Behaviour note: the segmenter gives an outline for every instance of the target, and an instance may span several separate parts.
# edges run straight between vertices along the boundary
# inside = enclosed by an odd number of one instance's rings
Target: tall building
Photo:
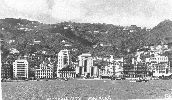
[[[118,77],[122,77],[123,75],[123,61],[124,63],[123,58],[114,58],[114,70],[113,68],[114,72],[114,76],[115,75]]]
[[[53,65],[51,64],[45,63],[47,62],[42,62],[40,65],[40,67],[36,69],[35,76],[35,78],[40,78],[38,79],[47,78],[45,79],[53,78]]]
[[[57,72],[57,77],[60,77],[59,70],[60,70],[66,66],[70,64],[69,51],[70,50],[64,49],[66,50],[61,50],[58,54],[58,59]]]
[[[22,79],[27,78],[28,78],[28,61],[24,59],[19,59],[21,60],[15,60],[15,62],[13,62],[13,77],[16,78]]]
[[[93,59],[91,55],[92,54],[86,53],[85,53],[79,56],[78,57],[79,61],[79,65],[76,69],[76,73],[82,76],[87,76],[88,75],[90,77],[97,77],[98,74],[97,69],[98,71],[97,66],[93,66]]]

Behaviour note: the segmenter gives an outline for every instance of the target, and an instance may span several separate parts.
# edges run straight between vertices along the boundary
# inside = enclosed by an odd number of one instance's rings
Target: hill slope
[[[160,22],[158,25],[153,28],[148,36],[149,37],[149,41],[153,43],[154,44],[156,44],[160,42],[161,41],[163,41],[167,43],[172,42],[172,21],[168,20],[163,20],[165,21]]]
[[[149,44],[159,44],[161,40],[168,43],[172,42],[172,21],[166,20],[160,23],[149,31],[146,29],[142,29],[134,25],[126,27],[108,24],[92,23],[94,24],[86,23],[81,23],[65,22],[54,24],[46,24],[40,23],[36,21],[31,21],[24,19],[5,18],[7,19],[0,19],[0,38],[4,39],[2,46],[4,50],[8,50],[11,48],[15,48],[21,52],[26,53],[31,53],[31,51],[37,51],[46,50],[51,52],[58,53],[62,49],[76,49],[77,55],[84,52],[90,52],[96,55],[108,55],[112,54],[117,56],[130,54],[136,51],[137,49]],[[39,46],[32,46],[36,41],[40,41]]]

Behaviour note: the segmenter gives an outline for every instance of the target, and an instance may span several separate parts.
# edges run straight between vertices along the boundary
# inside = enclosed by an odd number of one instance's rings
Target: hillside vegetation
[[[137,49],[142,47],[146,45],[155,45],[163,41],[166,43],[170,43],[172,39],[172,21],[168,20],[163,21],[152,29],[141,28],[134,25],[126,27],[122,26],[118,26],[110,24],[106,24],[94,23],[93,24],[87,23],[83,23],[65,22],[54,24],[45,24],[35,21],[31,21],[24,19],[5,18],[7,19],[0,19],[0,36],[3,40],[1,48],[3,52],[3,58],[10,52],[11,48],[16,48],[22,55],[26,54],[44,51],[48,52],[47,54],[53,55],[58,53],[62,49],[70,49],[75,57],[84,52],[89,52],[96,56],[103,56],[114,55],[118,57],[124,55],[131,54],[137,50]]]

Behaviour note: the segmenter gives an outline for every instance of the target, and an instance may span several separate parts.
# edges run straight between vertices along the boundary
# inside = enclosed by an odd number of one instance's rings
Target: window
[[[84,60],[84,72],[88,71],[87,70],[87,60]]]

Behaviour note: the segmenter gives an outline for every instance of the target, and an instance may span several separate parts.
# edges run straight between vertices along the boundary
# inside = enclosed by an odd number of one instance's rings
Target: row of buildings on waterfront
[[[58,54],[58,61],[56,66],[52,62],[42,61],[42,63],[37,66],[35,66],[34,73],[34,77],[42,79],[43,78],[49,78],[49,79],[57,77],[61,78],[66,77],[72,78],[81,77],[90,77],[94,78],[103,77],[109,77],[113,75],[117,77],[144,77],[153,76],[157,77],[162,76],[167,76],[171,75],[170,59],[169,59],[168,55],[165,55],[164,52],[169,50],[168,46],[161,45],[158,47],[159,46],[145,47],[142,51],[141,49],[139,50],[134,54],[130,57],[126,57],[116,58],[112,55],[108,57],[94,57],[89,53],[84,53],[78,56],[78,58],[76,62],[72,62],[70,58],[71,58],[70,51],[66,49],[65,50],[61,50]],[[14,61],[12,69],[11,68],[11,67],[4,69],[2,66],[1,72],[2,70],[1,77],[4,78],[28,78],[29,76],[29,64],[27,60],[28,59],[19,59]],[[14,70],[12,71],[13,73],[11,76],[9,70]]]

